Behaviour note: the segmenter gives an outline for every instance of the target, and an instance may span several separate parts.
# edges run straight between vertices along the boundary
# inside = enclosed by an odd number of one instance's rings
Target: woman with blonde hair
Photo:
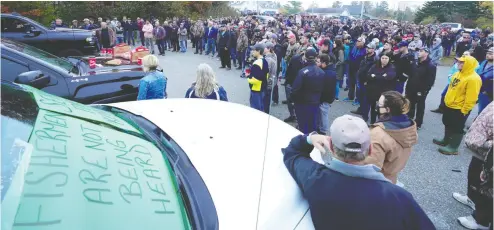
[[[398,174],[405,166],[408,160],[412,150],[412,146],[416,144],[418,139],[416,123],[407,116],[409,109],[409,100],[397,91],[387,91],[382,93],[376,106],[379,117],[378,122],[370,126],[371,142],[372,154],[365,159],[366,164],[373,164],[382,169],[383,175],[393,183],[397,185],[397,178]]]
[[[148,55],[142,58],[143,70],[148,74],[140,80],[138,96],[137,100],[157,99],[161,99],[166,98],[166,93],[167,79],[161,71],[157,70],[157,68],[159,65],[159,61],[157,57],[153,55]]]
[[[218,100],[224,101],[228,101],[227,94],[224,88],[217,83],[216,80],[215,75],[212,68],[207,64],[203,63],[198,66],[197,71],[197,79],[187,91],[185,97],[188,98],[198,98]]]

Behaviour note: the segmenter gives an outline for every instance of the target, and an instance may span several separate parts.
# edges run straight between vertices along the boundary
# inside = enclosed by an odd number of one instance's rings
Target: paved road
[[[429,216],[438,229],[463,229],[456,221],[457,217],[469,215],[471,210],[452,199],[452,192],[466,193],[468,165],[471,157],[463,149],[458,156],[445,156],[437,152],[437,146],[432,143],[432,138],[442,136],[444,128],[440,115],[428,112],[439,104],[440,94],[447,82],[448,67],[439,67],[435,86],[427,97],[426,110],[423,127],[419,132],[419,143],[414,147],[413,152],[407,166],[400,175],[399,180],[405,184],[405,188],[410,191]],[[203,55],[194,55],[189,43],[189,50],[185,53],[173,53],[168,51],[165,57],[160,57],[160,63],[168,80],[167,92],[170,98],[184,97],[186,91],[196,77],[195,71],[197,66],[202,63],[206,63],[212,66],[216,73],[218,82],[226,89],[230,101],[248,106],[249,92],[248,85],[245,79],[240,78],[240,71],[219,69],[220,64],[217,58]],[[350,102],[333,102],[330,113],[330,120],[347,113],[355,108]],[[286,106],[281,104],[272,108],[272,115],[281,119],[285,118],[289,115]],[[475,108],[467,124],[471,124],[473,118],[478,113]],[[280,90],[280,100],[285,99],[284,90]],[[455,172],[451,170],[459,170],[462,172]],[[339,93],[346,96],[346,92]],[[340,95],[340,99],[345,97]]]

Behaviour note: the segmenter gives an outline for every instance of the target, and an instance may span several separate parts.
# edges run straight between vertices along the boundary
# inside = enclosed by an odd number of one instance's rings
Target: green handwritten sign
[[[33,94],[39,108],[80,118],[93,120],[94,121],[100,122],[126,130],[135,132],[140,133],[139,131],[120,118],[109,112],[98,109],[69,100],[49,94],[29,86],[23,85],[22,87],[28,90]]]
[[[23,189],[18,207],[11,207],[3,210],[16,210],[12,222],[2,222],[2,229],[42,229],[65,230],[85,229],[98,230],[117,229],[121,230],[150,229],[190,229],[191,227],[181,199],[168,162],[156,146],[145,140],[76,118],[40,109],[29,143],[33,148],[25,175]]]

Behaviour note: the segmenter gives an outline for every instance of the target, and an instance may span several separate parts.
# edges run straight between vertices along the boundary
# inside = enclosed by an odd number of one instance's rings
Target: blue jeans
[[[196,51],[194,52],[198,53],[200,52],[202,54],[204,48],[202,47],[204,47],[203,44],[203,39],[201,38],[196,38],[194,42],[195,42],[195,45]]]
[[[127,40],[126,41],[128,45],[132,45],[131,44],[135,46],[134,32],[133,34],[133,32],[135,31],[128,31],[124,32],[124,34],[125,35]],[[132,44],[131,42],[132,40]]]
[[[344,80],[336,80],[336,84],[335,95],[335,99],[339,99],[339,93],[341,87],[342,89],[343,81]]]
[[[329,111],[331,106],[332,105],[326,102],[323,102],[319,107],[320,112],[319,127],[319,132],[326,135],[329,135]]]
[[[165,52],[165,43],[164,39],[158,39],[157,38],[156,43],[158,47],[158,50],[160,54],[164,54]]]
[[[242,68],[245,66],[245,50],[243,51],[237,51],[236,55],[239,67]]]
[[[152,54],[154,54],[154,46],[153,39],[151,38],[145,38],[145,45],[147,49],[149,49]]]
[[[491,101],[489,98],[487,94],[481,93],[480,92],[478,99],[478,107],[479,105],[478,112],[480,114],[482,112]]]
[[[318,131],[318,125],[320,113],[319,105],[315,104],[314,105],[310,104],[295,104],[294,106],[297,119],[298,127],[299,131],[300,131],[305,134],[308,134],[314,131]]]
[[[236,56],[236,48],[230,48],[230,57],[232,61],[234,64],[235,66],[236,64],[237,59]]]
[[[263,106],[264,112],[268,114],[270,113],[270,109],[272,93],[273,91],[267,87],[264,93],[263,94]]]
[[[282,58],[281,65],[282,71],[281,75],[282,73],[282,78],[285,78],[286,74],[287,66],[287,64],[284,58]]]
[[[347,63],[343,65],[345,65],[345,74],[346,76],[345,85],[347,89],[349,85],[349,64]]]
[[[181,41],[180,42],[180,51],[184,53],[185,51],[186,53],[187,48],[186,43],[188,42],[185,40]]]
[[[257,92],[251,91],[250,98],[250,107],[258,110],[262,112],[264,112],[264,111],[263,92]]]
[[[208,38],[207,43],[206,54],[208,55],[210,55],[208,54],[212,52],[213,57],[214,56],[216,51],[215,42],[215,40],[211,38]]]

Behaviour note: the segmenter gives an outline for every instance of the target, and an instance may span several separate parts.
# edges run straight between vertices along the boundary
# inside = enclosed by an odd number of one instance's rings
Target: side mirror
[[[42,71],[37,70],[35,71],[31,71],[22,73],[18,75],[14,82],[17,83],[29,85],[36,88],[40,89],[46,87],[50,82],[50,78],[49,76],[45,76]]]

